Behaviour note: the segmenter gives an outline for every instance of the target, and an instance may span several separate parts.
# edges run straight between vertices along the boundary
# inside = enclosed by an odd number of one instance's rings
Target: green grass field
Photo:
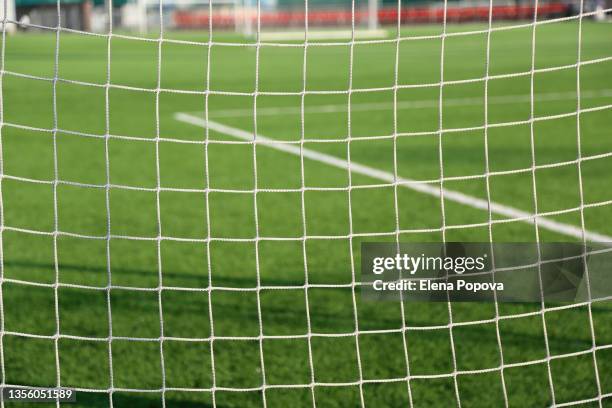
[[[603,397],[580,406],[612,406],[612,347],[593,350],[588,305],[541,311],[541,304],[499,304],[500,316],[527,315],[499,320],[503,371],[493,303],[454,303],[451,307],[453,325],[449,330],[449,306],[442,303],[406,303],[404,321],[399,303],[362,302],[357,287],[354,306],[352,280],[359,281],[359,248],[362,241],[394,241],[397,229],[401,241],[489,241],[488,212],[399,186],[395,213],[395,190],[388,182],[316,161],[300,157],[262,145],[255,147],[230,134],[176,120],[179,112],[202,118],[207,107],[210,121],[252,133],[274,139],[304,143],[305,148],[393,174],[395,145],[398,177],[438,185],[442,175],[444,188],[487,201],[486,157],[488,152],[490,200],[533,215],[534,210],[532,165],[536,164],[537,210],[559,224],[581,227],[577,129],[581,142],[581,169],[586,230],[612,236],[612,168],[610,123],[612,119],[612,25],[583,21],[581,59],[580,76],[582,114],[577,125],[578,21],[539,25],[536,32],[533,121],[533,162],[530,117],[532,31],[530,27],[491,32],[489,79],[485,85],[487,34],[451,35],[444,40],[444,69],[441,73],[441,38],[416,39],[399,43],[398,85],[410,85],[397,90],[398,111],[394,121],[395,43],[357,44],[352,48],[346,45],[308,47],[304,71],[304,47],[243,47],[222,45],[206,46],[175,42],[163,42],[158,93],[158,43],[115,38],[110,41],[110,85],[106,95],[108,38],[60,33],[58,82],[54,84],[56,37],[51,33],[6,36],[2,88],[3,326],[4,383],[43,386],[61,385],[96,391],[78,393],[78,406],[139,407],[175,407],[251,407],[309,407],[351,407],[360,406],[362,395],[367,407],[438,407],[458,405],[469,407],[504,406],[504,390],[512,407],[538,407]],[[531,242],[537,239],[534,225],[493,213],[491,231],[494,242]],[[591,305],[596,346],[612,345],[612,302],[599,300]],[[539,227],[541,241],[576,241],[580,238]],[[439,35],[441,26],[406,27],[403,36]],[[207,42],[207,33],[169,33],[166,38]],[[448,32],[484,30],[486,25],[451,25]],[[488,124],[507,124],[485,128],[484,86],[488,86]],[[438,107],[441,74],[445,80],[441,115]],[[237,37],[220,33],[214,41],[238,41]],[[551,360],[546,360],[545,323]]]

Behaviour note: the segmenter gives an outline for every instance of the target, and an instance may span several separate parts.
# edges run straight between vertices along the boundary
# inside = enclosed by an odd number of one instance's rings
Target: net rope
[[[0,91],[0,123],[2,127],[49,133],[53,141],[53,178],[48,180],[5,174],[0,136],[0,192],[4,179],[51,186],[53,190],[53,231],[48,231],[5,225],[3,201],[0,193],[0,241],[7,231],[52,237],[55,282],[45,283],[5,277],[3,247],[0,243],[0,367],[3,387],[13,385],[5,382],[4,337],[9,336],[53,340],[57,387],[62,387],[59,341],[63,339],[108,343],[109,387],[104,389],[76,387],[77,391],[110,394],[109,403],[113,407],[113,392],[161,393],[162,406],[166,406],[166,393],[172,391],[211,393],[213,407],[217,406],[216,393],[220,391],[239,392],[261,391],[263,407],[267,406],[266,391],[272,389],[310,389],[313,407],[317,406],[315,387],[358,386],[361,406],[365,406],[363,385],[374,383],[405,383],[408,399],[412,407],[412,379],[452,378],[457,405],[462,406],[458,377],[464,375],[499,372],[505,405],[510,405],[504,373],[509,368],[545,363],[552,405],[559,407],[595,402],[601,407],[604,399],[612,396],[603,392],[597,360],[597,351],[611,349],[612,344],[598,344],[595,335],[592,307],[595,302],[610,301],[612,297],[594,299],[590,291],[587,256],[612,250],[586,251],[590,233],[585,229],[585,209],[612,205],[612,200],[585,203],[581,167],[585,162],[612,157],[612,151],[588,156],[582,153],[580,118],[583,113],[610,110],[612,104],[582,108],[581,67],[611,61],[612,56],[588,60],[582,58],[582,21],[597,12],[585,12],[582,0],[578,15],[538,21],[536,0],[533,22],[493,26],[493,1],[489,0],[487,29],[447,33],[447,0],[444,1],[444,18],[440,35],[402,36],[399,17],[395,38],[357,40],[354,17],[351,23],[352,38],[349,42],[309,41],[309,19],[304,22],[304,42],[261,42],[261,3],[257,1],[256,40],[252,43],[216,41],[212,21],[208,20],[208,41],[199,42],[165,38],[163,0],[159,4],[160,25],[157,39],[113,32],[113,4],[108,2],[108,32],[94,33],[61,27],[60,1],[56,3],[58,27],[51,27],[17,22],[4,16],[0,68],[0,90],[4,77],[15,77],[51,83],[53,98],[53,128],[48,129],[5,121],[3,95]],[[399,246],[402,234],[440,232],[444,242],[449,230],[485,227],[492,243],[494,225],[519,222],[533,224],[536,242],[540,242],[539,230],[545,217],[573,213],[579,214],[584,266],[586,270],[588,301],[547,308],[543,299],[539,311],[501,315],[496,298],[494,317],[487,319],[453,322],[453,304],[448,301],[448,324],[412,326],[406,324],[406,312],[401,302],[401,326],[395,329],[360,329],[357,290],[361,285],[356,268],[353,239],[367,237],[392,237]],[[160,96],[166,93],[202,96],[205,123],[210,121],[210,95],[245,96],[253,98],[253,140],[222,140],[212,138],[210,126],[204,126],[204,140],[186,140],[163,137],[160,128]],[[369,379],[363,376],[359,337],[366,334],[404,333],[428,330],[446,330],[450,333],[453,372],[434,374],[412,374],[410,368],[410,350],[404,334],[402,346],[407,371],[402,377]],[[276,145],[294,146],[300,150],[300,188],[263,188],[258,186],[258,149],[271,144],[258,130],[258,99],[262,96],[296,96],[300,98],[300,140],[273,140]],[[399,132],[398,113],[402,108],[397,91],[404,89],[431,88],[438,90],[438,107],[443,105],[445,85],[484,83],[484,125],[463,128],[444,128],[442,108],[438,111],[438,130],[427,132]],[[6,283],[54,289],[55,334],[49,335],[5,330],[3,293]],[[54,72],[52,78],[5,70],[7,27],[10,23],[55,32]],[[107,337],[69,335],[60,330],[59,288],[74,288],[105,292],[109,333]],[[113,374],[113,344],[115,340],[159,343],[161,388],[139,389],[116,387]],[[61,283],[57,241],[62,236],[105,241],[107,286]],[[57,188],[66,185],[105,190],[106,235],[90,235],[60,230]],[[105,133],[97,134],[59,128],[56,86],[63,83],[104,89]],[[85,183],[61,179],[58,168],[57,137],[59,133],[79,137],[103,139],[105,155],[105,184]],[[61,78],[59,69],[60,38],[63,33],[106,38],[106,82],[98,83]],[[154,89],[111,83],[111,43],[114,38],[156,43],[157,47],[157,83]],[[158,286],[149,288],[114,284],[111,267],[111,240],[155,241],[158,261]],[[157,293],[160,337],[134,337],[113,335],[112,290]],[[167,386],[165,363],[170,356],[164,352],[164,343],[168,340],[210,344],[212,387],[183,388]],[[208,294],[209,337],[200,338],[165,336],[162,291],[204,292]],[[114,139],[155,144],[156,187],[147,187],[111,183],[109,142]],[[219,386],[216,378],[215,341],[249,341],[258,343],[261,386],[247,388]],[[110,134],[110,93],[112,89],[151,93],[155,96],[155,137]],[[155,193],[157,234],[153,236],[118,235],[112,232],[110,193],[114,189]],[[161,245],[164,240],[205,244],[207,256],[208,287],[196,288],[165,285]],[[213,285],[210,245],[214,242],[249,242],[255,246],[256,287],[246,288]],[[162,89],[162,47],[164,43],[200,46],[206,48],[205,90]],[[160,196],[162,192],[202,193],[206,206],[206,237],[198,239],[165,235],[162,222]],[[309,384],[270,384],[266,378],[264,343],[266,339],[307,339]],[[216,144],[252,145],[254,187],[250,189],[211,188],[209,174],[209,146]],[[165,188],[161,181],[159,143],[188,144],[203,148],[206,188]],[[260,294],[264,290],[296,290],[304,292],[307,333],[291,335],[265,335]],[[237,92],[211,88],[211,51],[214,47],[252,47],[255,52],[255,86],[253,92]],[[256,293],[258,336],[221,336],[216,333],[211,293],[215,291]],[[252,194],[256,236],[250,238],[222,237],[211,234],[210,193]],[[259,244],[265,241],[295,241],[301,243],[304,273],[304,285],[263,285],[261,278]],[[350,288],[354,328],[353,332],[319,333],[312,329],[308,290],[315,288]],[[303,61],[300,92],[273,92],[259,89],[260,52],[263,47],[302,48]],[[259,227],[258,192],[300,193],[302,237],[262,236]],[[318,381],[313,360],[312,338],[346,338],[354,338],[358,377],[355,381],[329,383]],[[497,367],[474,370],[458,369],[453,333],[453,328],[494,323],[500,363]],[[308,239],[349,240],[351,283],[319,284],[310,282],[307,243]],[[344,187],[311,187],[306,185],[304,160],[308,143],[346,143],[348,185]],[[348,46],[350,53],[348,89],[310,91],[307,86],[307,58],[310,47]],[[551,355],[545,313],[587,306],[592,346],[581,351]],[[536,69],[537,27],[546,24],[574,20],[578,22],[578,57],[575,64]],[[544,358],[514,363],[505,362],[499,322],[541,315],[546,351]],[[344,235],[310,235],[308,230],[305,193],[309,191],[346,192],[348,203],[349,233]],[[304,98],[309,95],[347,95],[347,138],[307,139],[304,123],[308,109]],[[597,393],[594,398],[558,403],[555,399],[555,387],[551,367],[551,361],[575,356],[592,356]],[[575,116],[578,153],[576,159],[546,164],[536,164],[534,126],[537,122],[560,119]],[[485,147],[485,172],[466,176],[448,176],[444,175],[443,140],[447,133],[483,130]],[[394,230],[362,233],[354,230],[351,191],[392,186],[394,201]],[[537,73],[576,69],[576,109],[562,114],[535,116],[534,78]],[[530,128],[531,167],[500,171],[490,171],[489,129],[527,124]],[[439,38],[442,47],[439,82],[419,84],[401,84],[399,80],[400,43]],[[459,80],[445,80],[444,46],[447,38],[486,33],[485,76]],[[354,47],[362,44],[391,44],[395,46],[394,84],[388,87],[358,88],[353,87]],[[536,175],[538,169],[577,166],[580,196],[580,206],[552,211],[539,211]],[[490,75],[491,33],[531,27],[531,70],[497,75]],[[530,79],[529,120],[495,123],[490,122],[488,109],[493,98],[489,94],[489,82],[494,79],[524,77]],[[438,139],[439,177],[425,180],[405,180],[398,175],[397,143],[400,138],[429,135]],[[439,188],[441,226],[437,228],[405,229],[400,227],[398,187],[428,185]],[[486,185],[487,222],[448,225],[444,208],[450,192],[444,187],[447,182],[482,179]],[[393,131],[389,135],[354,136],[351,122],[354,94],[392,91]],[[354,185],[353,176],[359,165],[351,162],[351,143],[357,140],[391,140],[393,144],[393,173],[385,183]],[[534,211],[528,216],[494,219],[496,212],[491,196],[490,177],[511,174],[530,174]],[[538,256],[538,262],[517,267],[541,266],[549,261]],[[304,11],[307,16],[310,4],[305,0]],[[212,0],[207,9],[212,14]],[[356,4],[352,1],[353,18]]]

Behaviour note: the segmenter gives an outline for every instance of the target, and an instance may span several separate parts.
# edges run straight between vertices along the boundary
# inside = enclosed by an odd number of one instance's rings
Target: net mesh
[[[597,342],[593,308],[610,299],[591,299],[587,302],[550,306],[543,301],[536,309],[504,314],[496,301],[492,317],[457,321],[454,303],[446,303],[447,323],[410,324],[409,306],[399,303],[400,323],[392,328],[365,328],[360,318],[359,277],[356,248],[361,240],[385,239],[400,243],[404,238],[436,233],[446,242],[450,231],[484,228],[486,238],[493,243],[495,226],[525,224],[536,235],[524,238],[540,242],[543,230],[585,243],[585,267],[587,241],[608,241],[611,237],[586,228],[585,210],[610,207],[612,199],[586,201],[582,167],[588,162],[602,162],[612,155],[612,150],[586,155],[581,148],[581,116],[599,111],[608,114],[612,104],[608,90],[581,91],[581,72],[586,67],[607,64],[612,56],[582,59],[582,22],[596,12],[586,12],[582,1],[577,15],[540,21],[536,1],[532,21],[497,26],[493,20],[493,2],[489,2],[486,28],[460,31],[448,30],[446,0],[443,8],[440,34],[407,35],[398,16],[395,35],[384,39],[357,39],[354,17],[350,41],[309,41],[309,19],[304,20],[304,39],[296,42],[260,42],[261,20],[257,17],[255,42],[217,41],[212,19],[208,20],[207,41],[193,41],[166,37],[163,1],[159,3],[159,34],[156,38],[135,36],[115,31],[110,18],[107,33],[89,33],[61,27],[34,27],[54,33],[54,69],[51,77],[6,69],[7,26],[17,23],[4,17],[0,82],[13,77],[51,85],[53,127],[46,128],[5,119],[6,105],[0,102],[2,134],[11,129],[39,132],[52,138],[53,176],[47,180],[8,173],[0,162],[3,186],[7,181],[49,186],[52,192],[53,222],[49,231],[10,224],[0,203],[4,246],[9,232],[48,237],[52,240],[54,281],[42,282],[4,275],[5,262],[1,258],[3,299],[12,286],[53,290],[54,333],[12,330],[5,325],[6,303],[0,300],[0,363],[3,386],[36,384],[11,384],[4,349],[8,338],[18,337],[53,341],[55,386],[71,386],[82,392],[108,394],[111,407],[116,393],[159,393],[162,406],[166,406],[168,392],[206,393],[215,407],[219,392],[257,393],[266,407],[272,390],[307,389],[313,406],[322,405],[319,389],[356,387],[359,406],[368,406],[367,385],[388,383],[401,384],[408,402],[412,407],[415,381],[449,379],[455,402],[460,407],[466,396],[460,378],[489,373],[498,373],[504,405],[511,406],[512,394],[505,377],[510,369],[542,364],[546,371],[547,390],[540,390],[552,406],[570,406],[593,402],[601,406],[612,393],[601,378],[599,353],[612,348],[612,342]],[[73,288],[104,294],[108,336],[76,335],[62,331],[60,290]],[[101,83],[64,78],[60,72],[61,36],[73,34],[100,38],[106,42],[105,80]],[[65,84],[98,89],[104,94],[104,134],[61,129],[58,87]],[[73,137],[100,140],[104,145],[105,183],[84,183],[61,178],[58,139],[59,133]],[[88,387],[63,378],[61,340],[73,340],[107,344],[108,387]],[[62,229],[58,189],[64,186],[103,191],[105,232],[96,235]],[[68,283],[61,280],[60,239],[104,242],[106,285]],[[155,88],[113,83],[112,43],[121,39],[149,43],[157,48]],[[111,247],[117,240],[155,243],[157,286],[145,287],[116,283]],[[111,124],[111,92],[117,90],[141,93],[154,97],[154,138],[114,134]],[[115,183],[111,174],[111,144],[115,139],[154,146],[155,185],[150,187]],[[114,330],[113,293],[154,294],[158,313],[159,336],[118,335]],[[118,360],[125,358],[114,347],[121,342],[158,344],[160,381],[159,387],[130,387],[119,384],[114,376]],[[162,77],[164,45],[200,46],[206,58],[204,90],[164,88]],[[209,335],[184,337],[167,334],[165,321],[169,306],[163,294],[170,292],[206,293]],[[205,247],[206,285],[202,287],[175,286],[165,281],[163,242],[193,243]],[[254,88],[247,92],[210,87],[215,48],[244,47],[254,52]],[[143,192],[154,195],[155,228],[152,235],[117,234],[112,213],[112,194],[117,190],[132,194]],[[178,387],[168,382],[167,367],[176,357],[167,343],[207,343],[210,363],[210,387]],[[204,237],[174,236],[164,230],[162,195],[166,193],[193,193],[205,202]],[[203,153],[204,188],[169,187],[162,184],[161,144],[183,145]],[[248,288],[215,283],[215,259],[210,246],[219,243],[253,244],[255,285]],[[212,188],[210,165],[215,145],[250,146],[252,188]],[[536,60],[538,27],[564,21],[577,23],[577,61],[539,69]],[[297,49],[302,57],[300,89],[292,91],[272,91],[260,88],[261,52],[270,49]],[[346,46],[349,56],[348,87],[336,90],[312,90],[308,84],[309,54],[313,49]],[[495,33],[529,28],[531,37],[530,70],[491,75],[491,37]],[[307,381],[300,383],[270,382],[266,346],[268,340],[306,340]],[[445,47],[449,39],[483,34],[485,41],[485,74],[480,78],[446,79]],[[429,83],[405,84],[400,79],[400,47],[405,42],[440,40],[439,79]],[[557,120],[576,118],[576,158],[542,164],[536,160],[536,125]],[[540,358],[510,362],[505,358],[502,323],[540,316],[546,355]],[[529,129],[530,163],[525,167],[492,171],[489,150],[492,129],[525,126]],[[270,284],[261,277],[264,242],[296,242],[300,247],[300,262],[304,275],[302,284]],[[464,369],[458,361],[455,330],[492,323],[498,364],[488,368]],[[258,386],[240,386],[221,381],[217,346],[226,342],[256,343]],[[558,353],[551,352],[548,313],[583,308],[587,311],[590,342],[578,351]],[[393,84],[362,89],[354,84],[353,70],[356,46],[394,47]],[[544,210],[538,199],[538,171],[572,166],[578,172],[579,206]],[[294,237],[267,235],[261,229],[262,195],[268,193],[292,193],[298,196],[300,234]],[[468,175],[446,175],[446,136],[480,130],[484,138],[484,172]],[[215,234],[212,194],[250,195],[252,206],[242,209],[253,213],[254,235],[247,237]],[[448,372],[412,373],[412,360],[409,333],[439,331],[448,332],[451,367]],[[306,328],[304,333],[267,334],[264,326],[263,295],[279,296],[283,291],[303,299]],[[347,242],[349,281],[321,283],[312,282],[309,242],[313,240]],[[343,362],[356,365],[356,379],[344,381],[322,381],[317,371],[317,339],[352,339],[354,361]],[[310,226],[307,196],[310,192],[346,194],[348,230],[346,234],[325,234]],[[256,320],[257,332],[251,335],[225,335],[217,329],[225,317],[215,313],[214,293],[253,294],[255,313],[244,317]],[[366,232],[355,227],[355,192],[391,188],[393,229]],[[413,137],[436,138],[438,177],[409,179],[400,173],[399,141]],[[311,313],[319,307],[312,299],[313,289],[346,289],[351,293],[347,305],[354,330],[316,330]],[[205,137],[199,141],[164,135],[161,123],[163,94],[199,96],[204,108],[203,116],[184,112],[176,113],[177,120],[202,129]],[[553,362],[583,356],[590,358],[595,394],[559,401]],[[403,371],[376,378],[364,365],[364,336],[401,334],[399,359],[404,363]],[[567,93],[536,94],[536,75],[574,69],[576,109],[561,113],[537,115],[537,102],[567,98]],[[289,188],[260,186],[262,162],[268,161],[267,148],[299,157],[299,185]],[[439,227],[408,228],[402,223],[401,193],[405,190],[439,199]],[[529,176],[533,211],[522,210],[493,200],[492,177],[518,175]],[[309,138],[306,124],[309,113],[346,111],[346,137]],[[356,141],[391,141],[392,162],[390,171],[355,161],[353,148]],[[391,133],[354,136],[354,117],[380,108],[392,111]],[[299,137],[285,140],[259,133],[261,116],[277,117],[290,113],[299,115]],[[463,106],[483,102],[483,124],[479,126],[446,127],[444,104]],[[417,109],[421,104],[437,109],[437,130],[403,131],[399,123],[403,110]],[[348,182],[346,186],[314,187],[307,184],[307,160],[344,171]],[[529,105],[528,119],[499,122],[490,120],[490,105],[521,102]],[[490,85],[495,79],[528,78],[529,95],[491,96]],[[452,203],[487,213],[485,222],[456,223],[448,220],[446,207]],[[214,96],[248,97],[253,109],[226,109],[223,114],[212,109]],[[476,97],[447,99],[445,93],[450,85],[482,84],[484,92]],[[477,180],[485,184],[485,196],[481,198],[447,186],[456,182]],[[312,96],[346,96],[346,104],[309,107],[307,99]],[[438,100],[402,101],[401,92],[421,89],[433,90]],[[269,107],[260,101],[266,97],[298,97],[298,107]],[[390,91],[391,102],[354,103],[359,96]],[[246,116],[252,131],[218,122],[224,117]],[[339,143],[344,151],[332,155],[309,145]],[[577,213],[578,226],[554,217]],[[600,98],[600,103],[583,106],[583,96]],[[370,183],[354,182],[360,176],[368,177]],[[256,2],[257,16],[261,15],[261,3]],[[306,0],[303,11],[308,15],[309,5]],[[109,1],[108,13],[112,16],[113,6]],[[62,10],[57,2],[57,21]]]

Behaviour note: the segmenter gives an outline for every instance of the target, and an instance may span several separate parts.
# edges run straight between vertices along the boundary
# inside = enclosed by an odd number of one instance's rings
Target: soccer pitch
[[[441,25],[402,28],[402,41],[313,42],[265,43],[258,47],[230,34],[215,34],[209,48],[207,32],[165,32],[163,41],[62,33],[18,34],[4,37],[2,88],[2,322],[1,351],[3,384],[79,388],[77,406],[154,407],[303,407],[496,406],[537,407],[555,405],[612,406],[612,303],[608,300],[582,304],[400,303],[362,301],[359,292],[359,249],[362,242],[494,241],[499,242],[581,242],[583,221],[586,240],[605,241],[612,237],[612,40],[612,25],[572,19],[531,26],[448,25],[443,38]],[[535,229],[532,214],[541,214]]]

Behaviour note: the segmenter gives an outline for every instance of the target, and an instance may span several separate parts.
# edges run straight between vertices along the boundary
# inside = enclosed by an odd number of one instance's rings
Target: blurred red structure
[[[444,9],[440,7],[403,7],[399,12],[402,23],[438,23],[444,20]],[[304,11],[268,11],[261,14],[260,20],[263,27],[299,27],[304,25],[305,15]],[[488,21],[489,15],[489,6],[470,7],[452,6],[446,9],[447,22],[461,22]],[[342,10],[309,11],[309,25],[316,26],[323,26],[350,25],[352,17],[351,11]],[[207,10],[178,10],[173,15],[173,22],[177,28],[204,28],[209,26],[209,15]],[[530,5],[500,5],[492,7],[492,19],[497,20],[524,20],[533,19],[535,7]],[[538,5],[538,19],[546,19],[568,15],[571,11],[571,5],[559,2]],[[233,13],[212,13],[212,25],[216,28],[232,28],[235,24],[235,17]],[[378,20],[381,25],[390,25],[397,24],[398,14],[397,8],[383,8],[378,11]],[[366,11],[355,11],[355,17],[356,23],[367,23],[368,16]]]

